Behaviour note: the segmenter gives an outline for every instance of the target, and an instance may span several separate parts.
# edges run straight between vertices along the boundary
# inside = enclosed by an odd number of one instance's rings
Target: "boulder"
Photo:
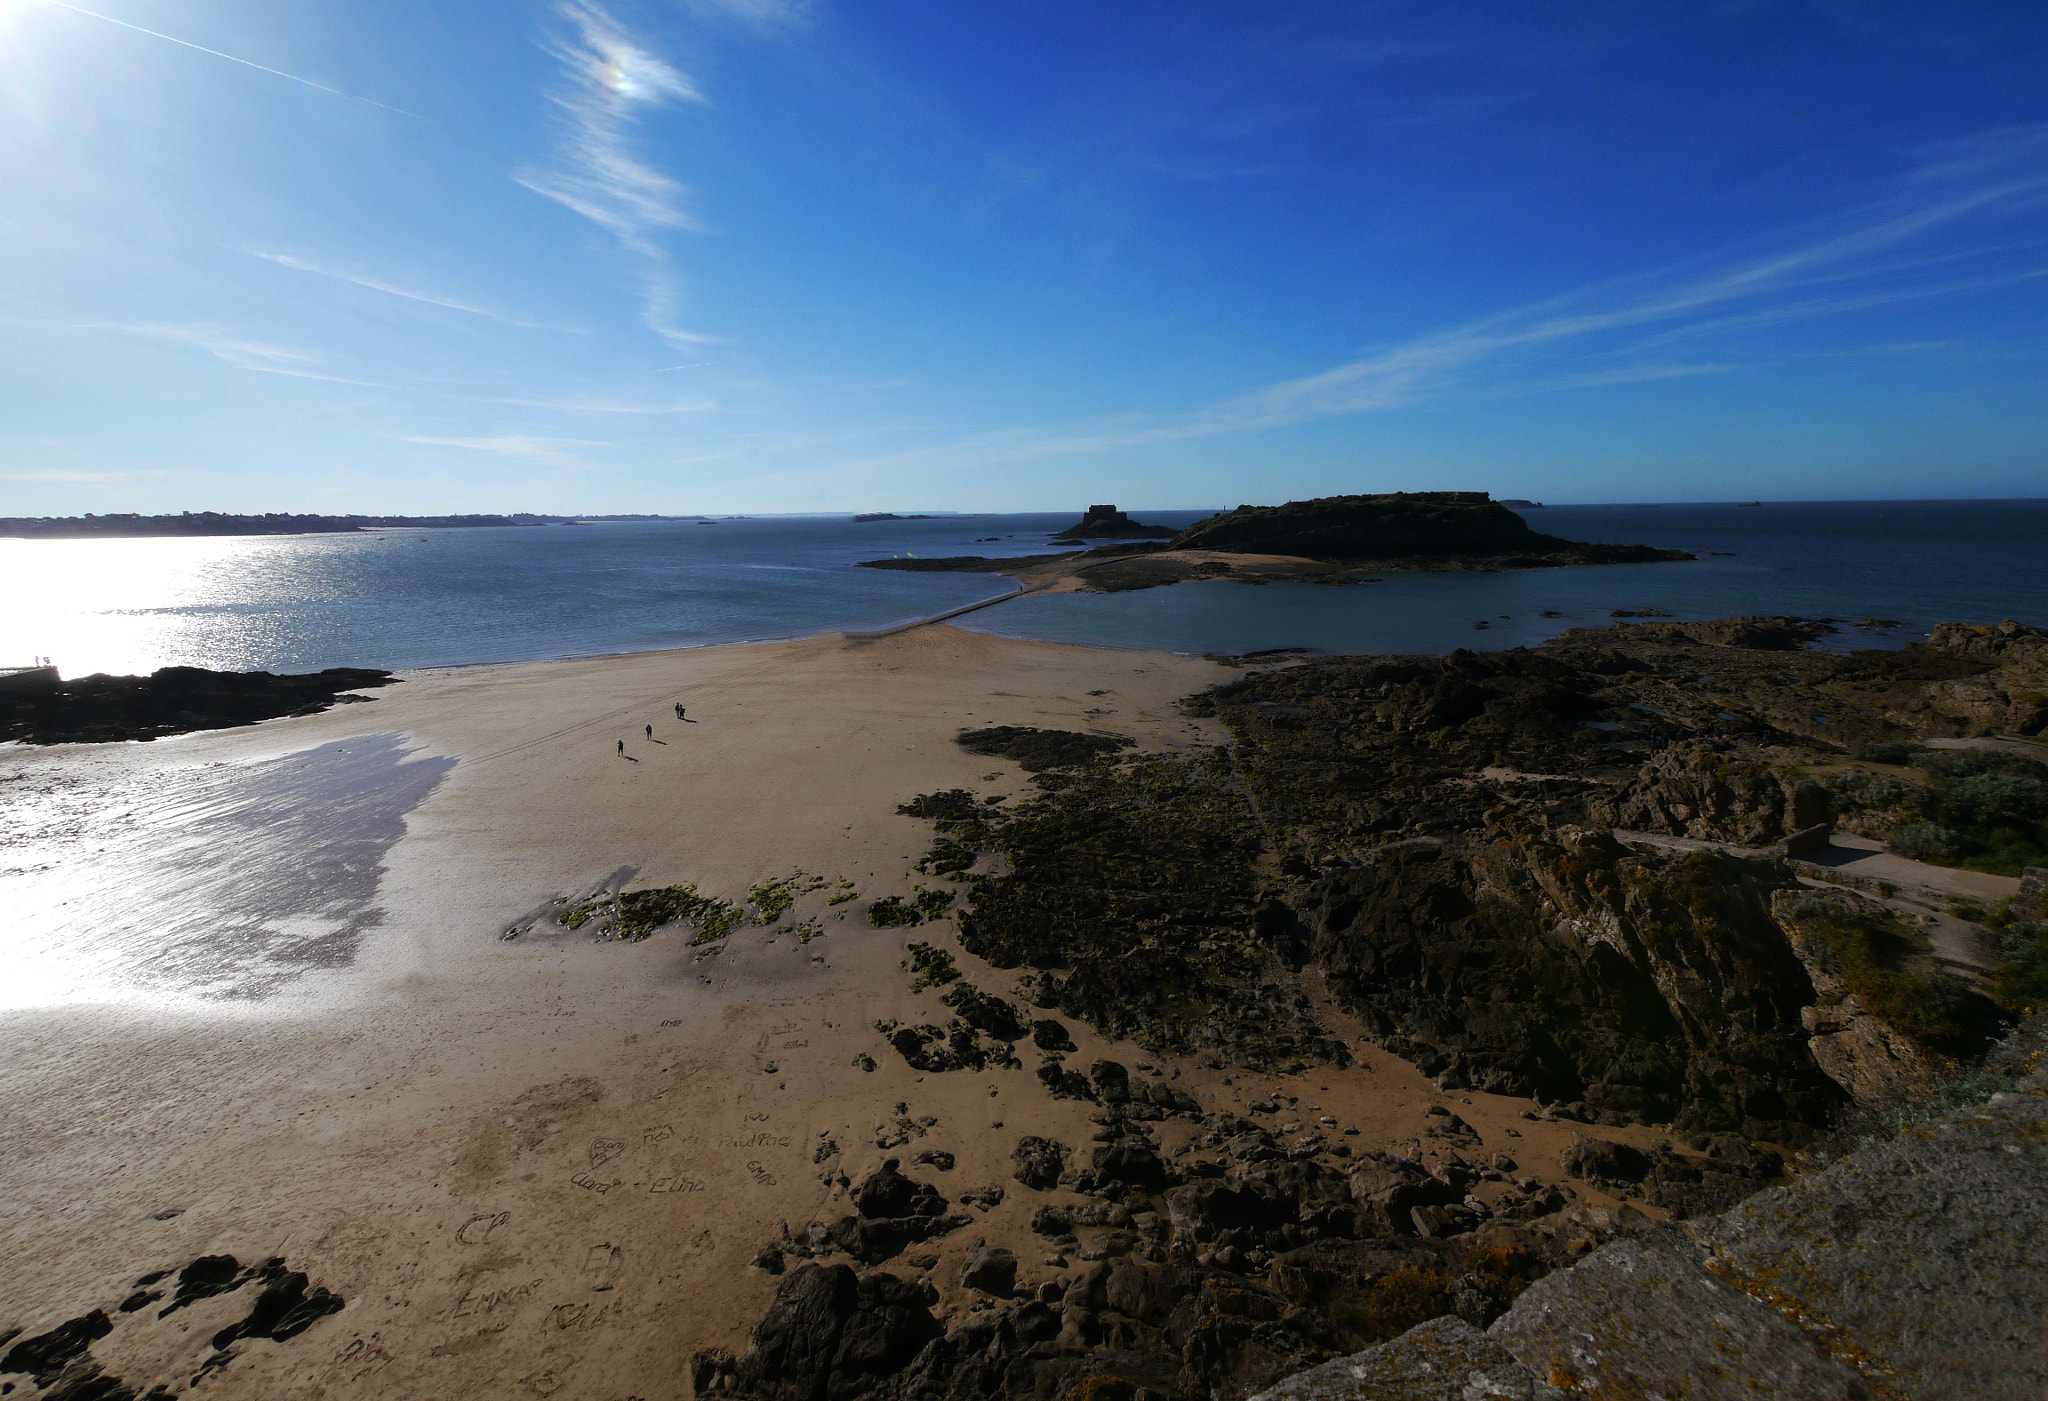
[[[1640,1184],[1649,1174],[1652,1165],[1650,1156],[1628,1145],[1575,1133],[1560,1157],[1560,1166],[1567,1175],[1608,1187]]]
[[[945,1214],[948,1203],[931,1185],[906,1177],[899,1172],[899,1159],[890,1158],[875,1172],[861,1182],[854,1190],[853,1199],[860,1216],[872,1219],[911,1217],[936,1217]]]
[[[884,1273],[859,1274],[845,1265],[822,1266],[807,1263],[785,1277],[757,1328],[748,1354],[736,1362],[711,1354],[699,1354],[692,1369],[697,1395],[723,1390],[767,1401],[818,1401],[864,1396],[907,1364],[942,1331],[915,1285]]]
[[[1034,1136],[1023,1136],[1013,1152],[1013,1178],[1029,1188],[1040,1191],[1049,1190],[1058,1185],[1061,1174],[1065,1167],[1066,1146],[1055,1140]]]
[[[964,1262],[961,1279],[962,1286],[1002,1298],[1009,1298],[1014,1290],[1018,1263],[1014,1254],[1006,1249],[978,1243]]]
[[[1153,1148],[1145,1143],[1128,1139],[1095,1149],[1092,1156],[1092,1165],[1099,1180],[1105,1182],[1121,1182],[1149,1191],[1164,1187],[1170,1178],[1167,1167]]]

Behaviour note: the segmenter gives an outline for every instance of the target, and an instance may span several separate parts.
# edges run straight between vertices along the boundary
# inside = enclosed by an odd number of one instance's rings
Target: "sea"
[[[184,539],[0,540],[0,667],[49,656],[65,675],[144,673],[166,665],[293,672],[345,665],[407,669],[599,655],[884,628],[1014,591],[1005,576],[861,569],[859,561],[901,556],[1045,554],[1050,535],[1078,518],[1066,512],[853,521],[844,516],[757,516],[472,529],[385,529],[357,534]],[[1922,638],[1941,620],[2048,624],[2048,500],[1547,506],[1522,512],[1537,530],[1566,538],[1691,550],[1693,562],[1458,573],[1390,572],[1360,586],[1207,582],[1115,594],[1024,595],[962,617],[958,625],[998,635],[1100,646],[1224,654],[1295,648],[1324,653],[1444,652],[1535,644],[1567,628],[1605,625],[1624,612],[1694,619],[1744,614],[1787,614],[1836,620],[1832,648],[1893,647]],[[1185,526],[1209,510],[1133,510],[1148,523]]]

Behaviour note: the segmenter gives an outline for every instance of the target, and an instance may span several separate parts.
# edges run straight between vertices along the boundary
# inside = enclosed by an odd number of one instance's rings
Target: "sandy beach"
[[[211,1254],[283,1261],[347,1303],[289,1341],[245,1340],[197,1385],[209,1396],[687,1396],[694,1348],[742,1347],[775,1282],[748,1262],[785,1220],[796,1229],[847,1210],[838,1180],[929,1148],[957,1155],[952,1170],[912,1169],[947,1195],[1002,1184],[1006,1200],[940,1241],[931,1275],[950,1311],[969,1309],[958,1258],[984,1236],[1016,1248],[1027,1285],[1054,1274],[1027,1222],[1044,1195],[1010,1181],[1009,1152],[1023,1133],[1087,1144],[1089,1104],[1049,1099],[1028,1069],[919,1076],[872,1029],[877,1017],[930,1018],[935,993],[911,993],[903,946],[915,937],[953,946],[950,920],[913,930],[869,928],[860,914],[874,898],[911,891],[929,829],[894,808],[915,794],[958,785],[1014,794],[1028,786],[1014,764],[967,754],[951,741],[962,726],[1024,724],[1117,732],[1156,750],[1222,738],[1214,721],[1185,718],[1172,702],[1227,674],[1202,659],[1015,642],[934,626],[866,642],[840,638],[413,674],[366,706],[155,743],[10,751],[0,763],[12,817],[43,813],[9,877],[54,885],[104,883],[123,836],[142,857],[191,827],[183,786],[229,784],[305,754],[382,754],[408,808],[350,928],[298,966],[280,948],[215,950],[230,972],[171,961],[146,929],[92,947],[90,980],[0,1014],[5,1257],[0,1326],[35,1334],[98,1307],[115,1323],[92,1356],[132,1384],[185,1386],[214,1355],[213,1333],[248,1310],[248,1293],[120,1313],[138,1278]],[[1439,1092],[1411,1066],[1361,1044],[1359,1066],[1278,1079],[1166,1061],[1074,1026],[1079,1055],[1151,1063],[1209,1106],[1228,1108],[1277,1089],[1299,1098],[1287,1112],[1357,1128],[1359,1148],[1408,1144],[1430,1105],[1449,1102],[1494,1145],[1513,1129],[1525,1170],[1551,1177],[1571,1124],[1519,1121],[1526,1100]],[[728,900],[798,869],[828,879],[789,913],[823,928],[810,942],[744,926],[706,958],[676,929],[632,945],[544,926],[507,939],[553,902],[630,874],[632,885],[689,881]],[[224,881],[289,888],[304,847],[262,845],[263,823],[231,841],[210,836]],[[391,816],[337,804],[324,820],[368,830]],[[1004,992],[1016,978],[958,954],[967,977]],[[1176,1120],[1160,1126],[1168,1150],[1200,1131]],[[860,898],[826,905],[846,879]]]

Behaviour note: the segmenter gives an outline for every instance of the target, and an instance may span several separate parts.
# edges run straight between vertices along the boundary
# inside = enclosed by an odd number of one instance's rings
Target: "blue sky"
[[[1354,491],[1453,487],[1561,501],[2044,495],[2048,451],[2048,6],[1754,0],[1467,4],[936,4],[831,0],[437,0],[0,0],[0,515],[203,508],[250,511],[1060,509],[1089,501],[1186,508]]]

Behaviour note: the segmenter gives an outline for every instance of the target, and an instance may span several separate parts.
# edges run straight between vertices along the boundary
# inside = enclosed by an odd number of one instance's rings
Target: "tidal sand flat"
[[[750,1263],[781,1227],[846,1215],[846,1190],[894,1157],[957,1203],[969,1189],[1001,1188],[932,1248],[941,1312],[973,1308],[958,1262],[981,1237],[1014,1244],[1028,1284],[1059,1273],[1025,1252],[1038,1196],[1013,1181],[1012,1149],[1026,1135],[1086,1145],[1093,1103],[1048,1097],[1030,1066],[927,1076],[893,1053],[873,1023],[942,1020],[937,990],[911,991],[907,942],[945,944],[967,981],[1003,993],[1016,978],[954,948],[949,924],[875,929],[863,914],[874,901],[944,884],[914,871],[930,827],[894,809],[917,794],[968,786],[988,795],[1029,791],[1018,764],[965,752],[955,734],[984,723],[1117,732],[1150,753],[1217,741],[1216,721],[1185,717],[1173,702],[1228,673],[1199,659],[1013,642],[936,627],[864,644],[840,639],[412,674],[367,706],[148,743],[9,751],[4,767],[9,851],[10,920],[41,971],[4,1021],[5,1257],[0,1323],[21,1341],[104,1309],[110,1330],[74,1355],[133,1386],[264,1397],[474,1393],[685,1396],[694,1351],[742,1348],[777,1281]],[[1176,1086],[1217,1103],[1285,1091],[1382,1144],[1420,1135],[1443,1097],[1412,1067],[1363,1047],[1358,1068],[1256,1078],[1178,1059]],[[561,900],[686,881],[747,913],[712,944],[684,925],[636,942],[560,925]],[[346,1304],[279,1341],[255,1329],[215,1345],[275,1283],[259,1271],[274,1259]],[[1163,1061],[1066,1018],[1074,1063]],[[1483,1096],[1457,1111],[1492,1136],[1527,1105]],[[794,875],[794,901],[764,924],[749,891]],[[1532,1158],[1554,1163],[1569,1127],[1527,1124]]]
[[[1888,907],[1782,863],[1819,803],[1881,839],[1942,794],[1846,767],[1825,796],[1782,777],[1798,746],[1875,743],[1933,784],[1964,782],[1906,738],[2040,727],[2024,686],[2042,646],[2032,629],[1955,629],[1922,653],[1804,654],[1813,625],[1763,620],[1603,629],[1534,654],[1341,660],[1273,668],[1004,640],[952,629],[410,674],[369,704],[143,743],[10,750],[5,768],[11,932],[38,972],[3,1015],[7,1366],[42,1384],[254,1396],[806,1394],[817,1383],[881,1395],[1078,1387],[1091,1377],[1139,1375],[1156,1394],[1236,1395],[1446,1312],[1485,1324],[1534,1278],[1596,1247],[1817,1166],[1808,1150],[1846,1108],[1890,1103],[1981,1042],[2003,960],[1982,925],[1935,929],[1942,891],[1886,882]],[[1552,944],[1608,906],[1640,949],[1573,960]],[[1906,962],[1864,987],[1855,939],[1902,941]],[[809,1356],[819,1337],[880,1327],[873,1360]],[[1954,991],[1941,1024],[1910,1020],[1924,989]],[[1812,696],[1863,701],[1855,716],[1816,715]],[[1888,989],[1891,1023],[1852,1000]],[[1887,876],[1943,870],[1903,856]]]

